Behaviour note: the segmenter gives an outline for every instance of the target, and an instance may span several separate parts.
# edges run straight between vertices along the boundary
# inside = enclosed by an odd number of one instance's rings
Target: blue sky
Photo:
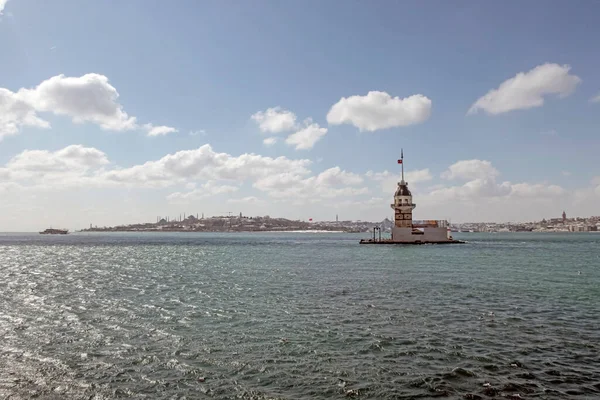
[[[38,225],[51,224],[77,228],[90,222],[104,225],[154,219],[156,215],[201,212],[217,214],[236,209],[248,214],[267,214],[297,218],[332,219],[337,212],[351,219],[379,219],[391,215],[390,204],[400,148],[405,149],[407,171],[414,171],[416,217],[461,220],[528,220],[557,215],[565,208],[572,215],[597,214],[600,138],[598,134],[600,102],[590,101],[600,93],[598,4],[593,2],[506,2],[296,2],[146,1],[8,0],[4,5],[0,23],[0,86],[28,104],[50,127],[20,124],[15,132],[0,137],[0,191],[5,191],[0,230],[39,229]],[[158,183],[134,174],[116,186],[110,170],[121,171],[183,151],[192,151],[208,143],[215,154],[230,154],[232,165],[244,162],[237,157],[250,153],[265,158],[285,157],[285,161],[310,160],[307,171],[282,163],[237,179],[207,169],[210,164],[196,165],[203,172],[175,175]],[[105,77],[120,96],[113,102],[137,122],[136,127],[105,129],[87,113],[83,123],[74,122],[81,111],[76,104],[58,104],[73,92],[57,90],[27,96],[16,94],[62,74],[66,78],[81,79],[88,74]],[[380,109],[366,97],[372,91],[386,92],[394,103],[420,94],[431,101],[426,116],[400,119],[404,108]],[[491,114],[492,105],[466,115],[478,99],[520,73],[526,74],[538,67],[542,68],[511,89],[501,102],[513,102],[506,111]],[[274,107],[295,114],[295,125],[275,134],[265,134],[251,116]],[[285,138],[309,126],[303,122],[307,118],[327,132],[308,148],[298,149]],[[76,144],[81,152],[97,151],[105,155],[90,164],[80,153],[77,160],[56,152]],[[358,106],[345,108],[337,122],[327,114],[339,100],[357,95]],[[379,118],[374,131],[361,131],[357,118]],[[147,123],[178,131],[149,137]],[[89,93],[74,96],[101,105],[91,85]],[[67,167],[49,170],[46,158]],[[266,137],[280,138],[273,146],[263,144]],[[448,174],[451,165],[468,160],[453,169],[462,173]],[[543,105],[527,103],[537,94]],[[387,111],[394,122],[381,125]],[[339,166],[324,177],[318,174]],[[43,149],[47,153],[23,153]]]

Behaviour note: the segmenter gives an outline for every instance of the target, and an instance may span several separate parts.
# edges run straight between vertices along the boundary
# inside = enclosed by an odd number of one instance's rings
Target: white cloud
[[[421,123],[428,119],[431,113],[432,101],[419,93],[406,98],[392,97],[387,92],[371,91],[365,96],[351,96],[347,98],[342,97],[337,103],[333,105],[327,115],[327,122],[332,125],[351,124],[363,131],[368,131],[372,132],[381,129],[406,126]]]
[[[295,150],[305,150],[310,149],[328,132],[327,128],[322,128],[316,123],[311,123],[310,119],[308,119],[304,128],[290,135],[286,139],[286,143],[295,146]]]
[[[457,162],[449,167],[448,170],[442,173],[441,177],[448,180],[459,179],[465,180],[482,179],[493,178],[499,175],[498,170],[492,166],[491,162],[483,160],[474,159],[472,160],[462,160]]]
[[[539,107],[544,104],[544,97],[550,95],[567,96],[573,92],[581,81],[579,77],[569,74],[570,66],[546,63],[538,66],[527,72],[520,72],[516,76],[505,81],[496,89],[491,90],[485,95],[477,100],[469,109],[468,114],[474,114],[483,109],[488,114],[495,115],[515,110]]]
[[[461,186],[439,186],[432,188],[428,195],[431,198],[436,198],[441,201],[445,201],[459,199],[465,201],[476,201],[483,198],[524,198],[546,200],[552,197],[562,196],[566,193],[564,189],[556,185],[521,183],[502,182],[498,183],[495,179],[501,174],[489,161],[475,160],[461,160],[452,165],[442,174],[442,178],[449,179],[468,180]]]
[[[22,126],[42,128],[50,128],[50,124],[37,116],[34,108],[29,104],[19,98],[17,94],[0,87],[0,140],[6,136],[17,134]]]
[[[409,171],[405,173],[405,180],[408,182],[417,183],[431,180],[433,178],[429,170],[430,169],[423,169],[421,170],[417,170]]]
[[[245,209],[294,218],[309,214],[313,217],[331,219],[331,209],[343,209],[344,219],[380,220],[392,216],[389,206],[399,174],[386,171],[361,175],[335,167],[316,173],[310,171],[310,160],[282,158],[271,158],[253,154],[234,155],[216,152],[208,145],[195,149],[176,152],[155,160],[125,168],[114,167],[100,149],[74,145],[56,151],[40,150],[26,150],[16,155],[0,168],[0,189],[4,208],[13,205],[2,221],[16,226],[33,211],[29,218],[55,224],[45,216],[48,212],[59,213],[67,206],[86,226],[91,216],[78,209],[77,203],[70,203],[69,196],[88,196],[86,203],[101,208],[91,214],[102,216],[102,224],[126,222],[111,213],[122,207],[124,195],[145,209],[132,210],[128,217],[134,222],[145,216],[152,221],[159,207],[173,207],[169,213],[179,212],[178,204],[195,204],[203,206],[199,211],[222,213],[224,203],[244,205]],[[415,210],[415,219],[450,218],[454,221],[476,220],[527,220],[557,215],[564,209],[572,215],[589,215],[595,212],[600,194],[600,177],[584,188],[568,192],[559,186],[542,182],[504,182],[497,180],[499,173],[490,163],[479,160],[462,160],[449,167],[447,173],[453,178],[466,180],[454,186],[446,180],[446,185],[426,184],[434,178],[428,169],[405,172],[418,206]],[[145,190],[137,192],[135,188],[177,187],[164,204],[157,204]],[[373,194],[371,186],[388,182],[390,186],[381,194]],[[474,173],[471,168],[456,167],[475,164],[487,173]],[[264,198],[247,190],[248,185],[265,194]],[[56,209],[48,204],[59,198]],[[20,220],[11,220],[17,209]],[[108,198],[113,198],[112,205],[104,205]],[[96,205],[95,197],[104,200]],[[98,216],[90,222],[100,221]],[[30,227],[37,222],[29,221]],[[467,164],[463,161],[478,161]],[[65,215],[65,221],[72,217]]]
[[[151,124],[139,126],[135,117],[128,115],[118,101],[119,95],[117,91],[109,82],[107,77],[99,74],[92,73],[77,77],[67,77],[61,74],[44,81],[34,88],[30,89],[22,88],[15,92],[0,87],[0,140],[4,136],[13,135],[19,132],[20,128],[26,126],[44,128],[49,128],[50,124],[36,114],[46,112],[70,117],[74,123],[82,123],[89,122],[99,125],[102,129],[118,131],[131,130],[143,128],[153,135],[174,132],[174,128],[159,126],[155,127]]]
[[[9,0],[0,0],[0,15],[3,15],[3,11],[8,1]]]
[[[263,140],[263,144],[267,146],[271,146],[275,144],[277,142],[278,138],[276,137],[268,137],[270,138],[266,138]]]
[[[405,172],[405,181],[409,183],[415,183],[427,181],[431,180],[433,178],[431,174],[429,169],[414,170]],[[386,170],[382,172],[367,171],[366,176],[374,180],[380,181],[388,179],[392,179],[398,183],[401,179],[401,173],[392,173]]]
[[[283,157],[272,158],[253,154],[243,154],[237,157],[226,153],[216,153],[209,144],[205,144],[197,149],[181,151],[167,155],[158,160],[122,169],[109,171],[104,174],[103,178],[110,182],[140,186],[168,186],[175,183],[191,179],[245,181],[244,180],[261,178],[286,171],[298,175],[307,175],[311,172],[306,168],[311,164],[310,160],[304,159],[294,160]]]
[[[51,112],[58,115],[65,115],[71,117],[74,123],[92,122],[100,125],[103,129],[116,130],[127,130],[136,128],[136,118],[128,116],[123,110],[122,106],[117,101],[119,95],[115,88],[108,83],[108,78],[102,75],[92,73],[77,77],[66,77],[62,74],[51,78],[41,83],[34,89],[21,89],[17,92],[17,96],[33,107],[37,112]]]
[[[396,189],[398,184],[401,180],[401,173],[397,172],[392,173],[387,170],[380,172],[368,171],[365,175],[372,180],[381,182],[382,192],[387,193],[391,196]],[[405,180],[409,185],[412,184],[412,185],[432,180],[433,177],[429,169],[423,169],[419,170],[414,170],[405,172]],[[411,191],[415,190],[415,186],[411,186]]]
[[[344,171],[339,167],[334,167],[326,170],[319,174],[316,179],[316,185],[326,185],[330,186],[339,185],[357,185],[363,183],[363,178],[356,174]]]
[[[562,176],[563,176],[567,177],[572,175],[571,172],[567,171],[561,171]]]
[[[534,184],[524,183],[519,183],[511,185],[511,189],[510,196],[519,197],[526,197],[535,198],[539,197],[544,198],[553,198],[564,195],[567,192],[563,188],[557,185]]]
[[[552,185],[521,183],[514,184],[507,182],[497,183],[493,177],[489,179],[475,179],[460,186],[445,187],[431,191],[427,196],[436,199],[441,203],[452,200],[458,200],[471,203],[476,203],[486,198],[526,198],[534,200],[550,200],[566,193],[564,189],[556,185]]]
[[[386,210],[390,199],[386,199],[378,197],[373,197],[365,200],[344,200],[336,202],[336,206],[343,207],[348,207],[369,208],[377,208],[384,207]]]
[[[292,130],[295,126],[296,116],[292,111],[285,110],[278,106],[277,107],[269,108],[265,111],[260,111],[252,115],[251,119],[258,123],[261,131],[265,133],[278,133]]]
[[[201,135],[199,136],[204,136],[208,133],[205,130],[201,129],[200,130],[192,131],[189,132],[189,135],[192,136],[196,136]]]
[[[178,132],[178,130],[172,127],[164,126],[153,126],[153,125],[149,123],[144,125],[144,129],[147,131],[147,135],[150,136],[160,136],[169,135],[167,134]]]
[[[72,145],[57,151],[39,150],[25,150],[9,160],[5,167],[0,169],[0,177],[26,186],[37,185],[60,187],[76,185],[84,178],[90,177],[95,171],[109,163],[105,153],[94,148],[85,147],[81,145]]]
[[[227,200],[228,203],[233,204],[260,204],[264,203],[264,201],[254,196],[246,196],[248,197],[240,198],[231,198]]]
[[[360,184],[363,180],[359,175],[341,170],[339,167],[334,167],[320,173],[320,174],[306,178],[294,173],[282,173],[267,176],[256,181],[253,186],[258,189],[267,193],[270,197],[292,199],[298,201],[304,201],[309,200],[317,202],[323,199],[345,196],[351,197],[368,193],[368,189],[364,187],[360,188],[351,187]]]
[[[194,190],[187,192],[176,192],[167,196],[167,201],[174,203],[188,203],[206,197],[236,192],[240,189],[235,186],[220,184],[214,181],[209,181]]]
[[[600,94],[599,94],[595,96],[590,99],[590,102],[596,103],[600,102]]]

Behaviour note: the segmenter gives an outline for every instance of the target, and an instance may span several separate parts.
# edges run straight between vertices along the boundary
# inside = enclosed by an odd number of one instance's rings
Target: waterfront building
[[[401,151],[401,157],[398,161],[402,168],[401,178],[394,196],[394,202],[390,205],[394,212],[394,225],[392,226],[391,239],[378,240],[374,233],[373,240],[361,241],[361,243],[382,243],[414,244],[437,243],[460,243],[451,236],[448,222],[444,220],[423,220],[419,221],[413,220],[413,210],[417,207],[413,201],[412,194],[408,187],[408,183],[404,180],[404,164],[403,151]]]

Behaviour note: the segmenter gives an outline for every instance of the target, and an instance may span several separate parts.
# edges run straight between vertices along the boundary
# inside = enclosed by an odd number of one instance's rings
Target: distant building
[[[567,218],[566,213],[567,212],[563,211],[562,216],[563,225],[565,223]]]
[[[401,180],[394,195],[394,202],[390,205],[394,212],[394,225],[391,230],[391,242],[396,243],[433,243],[452,242],[454,241],[449,233],[449,229],[447,221],[437,220],[413,221],[413,209],[417,206],[413,202],[412,195],[404,178],[404,171],[403,152],[401,152],[401,159],[397,161],[402,167],[402,171]]]

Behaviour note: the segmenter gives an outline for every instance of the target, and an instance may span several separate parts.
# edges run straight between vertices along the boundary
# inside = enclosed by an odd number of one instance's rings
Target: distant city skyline
[[[184,0],[168,4],[154,0],[119,2],[0,0],[0,173],[0,231],[38,231],[49,226],[80,229],[92,224],[106,226],[152,221],[156,216],[183,213],[266,215],[295,219],[380,221],[393,215],[390,205],[400,174],[400,148],[404,148],[404,171],[415,202],[414,218],[472,222],[536,221],[562,215],[585,216],[600,215],[600,134],[600,55],[598,48],[600,3],[530,2],[475,3],[345,2],[200,2]]]

